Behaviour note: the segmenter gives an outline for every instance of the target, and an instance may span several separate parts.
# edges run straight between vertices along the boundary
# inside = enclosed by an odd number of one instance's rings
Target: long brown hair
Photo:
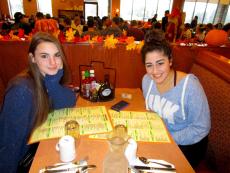
[[[37,47],[40,43],[47,42],[49,42],[55,44],[61,55],[62,60],[63,62],[63,66],[64,74],[60,82],[61,84],[65,84],[70,81],[69,80],[69,72],[67,64],[65,55],[62,47],[59,41],[55,37],[48,33],[41,32],[37,32],[33,37],[30,44],[29,51],[29,58],[28,56],[29,62],[28,72],[29,76],[33,79],[34,86],[35,104],[35,119],[33,127],[33,130],[44,122],[47,118],[48,114],[50,110],[50,103],[48,97],[48,95],[43,83],[43,78],[44,78],[40,72],[38,67],[37,64],[32,62],[32,58],[31,53],[34,57],[35,55],[35,51]]]

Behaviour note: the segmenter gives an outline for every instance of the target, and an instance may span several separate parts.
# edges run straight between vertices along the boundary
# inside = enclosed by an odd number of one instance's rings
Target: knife
[[[174,168],[162,168],[164,167],[160,168],[162,167],[157,167],[143,166],[133,166],[133,168],[140,170],[156,170],[169,171],[176,171],[176,169]]]
[[[44,173],[58,173],[65,172],[76,171],[77,168],[67,168],[63,169],[48,169],[43,172]]]
[[[64,172],[73,171],[77,171],[75,170],[80,168],[85,169],[91,169],[96,168],[96,165],[80,165],[82,166],[77,166],[69,168],[65,168],[55,169],[46,169],[45,168],[44,173],[51,173]]]

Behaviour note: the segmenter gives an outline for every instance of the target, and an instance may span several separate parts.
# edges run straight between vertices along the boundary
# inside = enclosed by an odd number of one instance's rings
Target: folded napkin
[[[130,165],[130,167],[134,168],[132,167],[135,166],[145,166],[157,168],[165,168],[167,167],[157,164],[158,163],[168,164],[172,166],[172,168],[174,168],[176,167],[172,164],[164,160],[148,159],[148,161],[158,162],[156,163],[151,163],[151,162],[147,164],[143,163],[138,157],[135,162]],[[155,170],[143,170],[146,172],[163,173],[176,173],[176,171],[163,170],[159,170],[153,169]],[[131,173],[135,173],[135,169],[132,169]],[[138,172],[137,170],[136,172]]]

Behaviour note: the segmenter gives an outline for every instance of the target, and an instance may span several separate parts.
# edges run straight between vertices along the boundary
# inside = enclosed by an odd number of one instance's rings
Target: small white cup
[[[75,145],[75,141],[73,137],[68,135],[64,136],[63,136],[56,145],[56,150],[59,151],[60,156],[60,160],[63,162],[70,162],[75,159],[76,155]]]
[[[135,140],[131,138],[128,140],[128,144],[125,151],[125,155],[130,165],[134,165],[136,161],[137,157],[136,155],[137,149],[137,144]]]

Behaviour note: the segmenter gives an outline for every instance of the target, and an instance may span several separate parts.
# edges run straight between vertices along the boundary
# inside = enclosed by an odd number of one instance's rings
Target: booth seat
[[[174,64],[174,68],[188,73],[192,73],[196,75],[199,79],[203,87],[208,99],[210,109],[211,117],[211,130],[209,136],[209,142],[206,157],[199,166],[196,170],[197,173],[215,173],[230,172],[229,159],[230,161],[230,94],[230,60],[222,55],[209,51],[200,49],[192,48],[183,48],[183,52],[180,47],[174,47],[173,52]]]
[[[196,75],[199,79],[204,89],[207,96],[210,108],[211,118],[211,130],[209,136],[209,143],[206,158],[197,170],[197,172],[208,171],[204,169],[204,164],[210,169],[221,173],[226,172],[230,172],[230,163],[229,165],[230,157],[230,96],[230,60],[222,56],[209,51],[199,51],[196,57],[193,65],[190,72]]]
[[[188,73],[192,73],[196,75],[199,79],[203,87],[208,99],[210,109],[211,117],[211,130],[209,136],[209,142],[206,157],[199,166],[195,172],[202,173],[212,173],[216,172],[220,173],[225,172],[230,172],[230,168],[229,164],[230,158],[230,96],[230,60],[222,55],[209,51],[206,49],[200,49],[188,47],[181,47],[175,46],[173,50],[174,68]],[[228,51],[230,55],[230,50],[228,50]]]
[[[230,45],[230,43],[228,46],[224,47],[216,47],[212,46],[211,48],[211,46],[206,48],[207,50],[213,52],[217,54],[219,54],[229,59],[230,59],[230,55],[229,51],[230,47],[229,48]]]

